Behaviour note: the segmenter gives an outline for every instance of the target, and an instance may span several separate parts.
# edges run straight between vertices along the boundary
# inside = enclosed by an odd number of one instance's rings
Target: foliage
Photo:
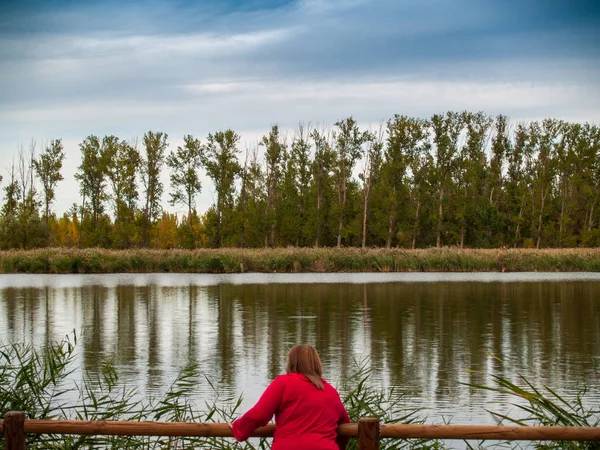
[[[572,400],[566,400],[564,396],[548,386],[538,387],[531,381],[521,374],[517,374],[518,382],[513,382],[506,378],[496,375],[491,375],[494,385],[466,384],[473,387],[496,392],[508,398],[515,398],[516,403],[512,404],[518,412],[509,414],[502,414],[489,411],[499,424],[514,424],[522,426],[557,426],[600,427],[600,408],[596,406],[586,406],[583,402],[586,391],[585,387],[578,392],[576,398]],[[560,441],[536,443],[535,448],[543,450],[558,449],[570,450],[581,449],[600,449],[600,442],[586,442]],[[488,355],[501,363],[504,362],[496,356]]]
[[[107,250],[103,249],[49,249],[0,251],[0,273],[101,273],[126,272],[190,272],[194,273],[289,272],[451,272],[534,271],[600,271],[600,249],[541,249],[470,250],[453,248],[409,250],[397,249],[313,248],[259,249],[233,249],[229,248],[188,250],[171,249],[184,237],[179,236],[176,228],[177,218],[165,212],[156,226],[154,238],[156,249]],[[206,224],[194,218],[195,235],[199,237],[198,245],[205,244],[208,238],[205,230]],[[64,239],[74,239],[77,235],[67,235]]]
[[[61,139],[52,140],[39,157],[35,157],[35,142],[26,155],[22,148],[5,181],[0,230],[2,248],[31,248],[50,245],[117,248],[146,247],[316,247],[384,247],[419,248],[453,246],[464,248],[554,248],[593,247],[600,246],[600,129],[597,125],[568,122],[554,119],[516,123],[501,115],[494,118],[482,112],[449,111],[424,119],[395,114],[377,133],[362,128],[352,116],[335,122],[331,129],[299,123],[289,146],[284,132],[276,124],[254,145],[246,147],[245,160],[240,162],[240,135],[231,129],[209,133],[204,143],[190,135],[183,136],[184,144],[166,156],[167,134],[159,131],[146,133],[143,138],[144,154],[138,153],[136,141],[127,142],[115,136],[89,136],[80,143],[81,163],[76,174],[82,199],[68,217],[77,223],[77,240],[65,239],[65,230],[53,225],[51,208],[57,183],[61,180],[64,155]],[[186,206],[185,221],[177,220],[175,243],[153,242],[162,213],[162,171],[165,161],[170,171],[170,203]],[[201,215],[194,205],[204,175],[212,181],[215,201]],[[42,188],[38,192],[33,179],[34,169]],[[195,235],[200,223],[204,235]]]
[[[8,411],[24,411],[28,419],[109,420],[185,422],[231,422],[241,414],[242,397],[222,397],[217,387],[200,372],[197,365],[193,363],[183,367],[166,391],[158,397],[144,398],[138,390],[120,384],[117,371],[110,362],[103,363],[98,377],[85,373],[80,383],[72,381],[77,359],[77,334],[73,332],[60,341],[38,350],[29,344],[0,343],[0,417]],[[517,417],[492,413],[501,422],[510,422],[518,425],[569,426],[583,426],[598,427],[600,423],[600,409],[583,405],[584,389],[571,402],[546,385],[541,389],[519,374],[519,385],[499,376],[494,376],[495,386],[468,384],[472,387],[494,391],[519,400],[514,406],[523,413]],[[266,439],[254,439],[240,444],[231,439],[207,437],[88,436],[82,435],[39,435],[29,433],[27,437],[27,447],[34,449],[82,448],[86,449],[103,448],[164,448],[175,449],[184,448],[245,449],[268,448]],[[362,417],[378,417],[383,424],[406,423],[426,423],[419,410],[409,410],[402,406],[406,393],[395,388],[379,389],[370,384],[372,371],[366,361],[358,363],[354,361],[355,371],[337,387],[353,423]],[[446,448],[439,440],[396,439],[381,439],[381,449]],[[599,445],[593,442],[535,442],[535,449],[598,449]],[[200,405],[193,401],[195,389],[200,381],[206,383],[214,393]],[[494,443],[492,448],[510,448],[510,443]],[[351,439],[348,448],[352,450],[358,447],[356,439]],[[486,448],[485,442],[480,442],[476,448]]]
[[[217,199],[214,211],[215,215],[215,233],[212,237],[214,246],[220,247],[226,238],[226,224],[231,217],[230,211],[232,211],[234,204],[235,182],[242,171],[237,158],[239,151],[237,146],[241,137],[230,128],[224,132],[219,131],[214,134],[209,134],[207,140],[202,157],[202,162],[207,174],[213,181],[217,195]]]
[[[187,220],[189,227],[186,231],[185,248],[195,248],[195,243],[193,223],[193,218],[195,214],[195,197],[201,190],[201,184],[198,171],[201,165],[202,155],[202,148],[199,140],[190,135],[184,136],[184,147],[178,147],[176,152],[172,152],[166,159],[167,165],[171,170],[170,180],[173,191],[171,195],[170,205],[174,205],[180,203],[188,207]]]
[[[425,417],[419,416],[420,410],[410,410],[403,407],[403,401],[406,393],[393,386],[388,389],[377,389],[369,385],[372,373],[372,369],[368,367],[368,360],[360,362],[354,361],[355,370],[347,379],[343,380],[338,389],[352,422],[357,422],[361,417],[379,418],[382,424],[398,424],[425,423]],[[432,446],[441,446],[436,448],[442,448],[441,443],[435,440],[422,439],[382,439],[380,443],[380,449],[387,449],[433,448]],[[349,440],[348,450],[358,449],[358,440]]]
[[[221,397],[216,386],[201,374],[196,363],[183,367],[165,393],[156,398],[143,398],[137,389],[119,385],[118,373],[110,362],[104,363],[98,378],[85,374],[82,382],[73,385],[72,376],[75,369],[77,337],[74,331],[62,340],[39,350],[24,344],[0,344],[0,416],[9,411],[24,411],[28,419],[107,420],[186,422],[231,422],[240,415],[241,397]],[[66,448],[112,448],[167,448],[172,449],[187,448],[242,449],[268,448],[266,439],[254,439],[240,444],[231,439],[207,437],[86,436],[82,435],[47,435],[27,434],[27,447],[33,449]],[[339,387],[353,421],[365,415],[378,417],[387,423],[402,423],[424,422],[416,416],[418,411],[408,411],[401,407],[403,394],[397,390],[381,391],[369,386],[370,371],[364,363],[356,365],[356,371]],[[204,379],[214,393],[201,406],[192,400],[195,388]],[[403,440],[389,440],[383,442],[382,448],[414,448],[417,444]],[[357,448],[355,439],[348,448]],[[73,401],[74,391],[78,398]]]
[[[42,184],[44,197],[45,211],[44,216],[47,225],[50,214],[50,205],[53,201],[55,197],[55,190],[57,183],[63,179],[61,172],[62,164],[65,157],[63,146],[61,139],[57,139],[51,141],[39,158],[33,160],[35,171]]]
[[[142,222],[144,246],[149,246],[150,240],[150,230],[152,226],[158,219],[163,210],[160,203],[164,187],[160,179],[160,175],[165,156],[165,151],[168,146],[167,140],[168,136],[166,133],[149,131],[145,134],[143,139],[145,150],[145,156],[142,160],[141,165],[141,175],[145,196],[145,205],[143,209],[143,218]]]

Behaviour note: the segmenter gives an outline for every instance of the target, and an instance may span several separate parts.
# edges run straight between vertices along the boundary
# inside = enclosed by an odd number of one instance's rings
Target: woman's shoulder
[[[324,389],[333,391],[337,393],[337,389],[331,384],[325,380],[323,378],[322,380],[324,387]]]

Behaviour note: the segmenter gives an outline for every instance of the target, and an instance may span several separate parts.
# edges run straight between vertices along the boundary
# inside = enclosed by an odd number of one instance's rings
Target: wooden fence
[[[380,424],[379,419],[365,418],[356,423],[342,425],[337,429],[340,435],[351,438],[358,438],[360,450],[379,450],[379,438],[404,438],[502,440],[549,441],[600,441],[600,428],[592,427],[495,426],[451,425]],[[156,436],[223,437],[232,437],[231,431],[227,423],[147,422],[47,420],[26,419],[24,412],[8,412],[0,422],[0,431],[4,435],[4,450],[24,450],[26,446],[26,434],[87,435]],[[272,437],[275,426],[269,425],[255,431],[252,437]]]

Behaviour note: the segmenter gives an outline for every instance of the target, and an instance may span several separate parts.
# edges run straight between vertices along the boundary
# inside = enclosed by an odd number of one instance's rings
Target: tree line
[[[552,119],[512,124],[505,115],[492,117],[482,112],[448,112],[426,119],[396,115],[375,129],[362,129],[352,116],[339,121],[331,127],[315,127],[301,122],[288,138],[275,124],[255,146],[241,150],[240,136],[232,129],[210,133],[203,141],[191,135],[184,136],[183,145],[169,151],[167,133],[148,131],[140,143],[113,136],[87,136],[79,145],[82,160],[75,175],[82,200],[58,217],[52,209],[65,155],[61,139],[51,140],[37,156],[35,145],[21,150],[7,172],[0,216],[0,246],[5,249],[53,246],[118,248],[147,247],[160,248],[327,246],[432,247],[453,246],[477,248],[512,247],[579,247],[600,245],[598,198],[600,194],[600,134],[598,126]],[[197,214],[195,200],[202,189],[201,173],[212,179],[216,202],[202,215]],[[169,203],[186,208],[183,218],[163,210],[161,172],[167,169],[170,177]]]

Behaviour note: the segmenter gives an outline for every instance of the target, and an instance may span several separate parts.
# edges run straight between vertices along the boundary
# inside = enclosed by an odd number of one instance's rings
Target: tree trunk
[[[542,222],[543,216],[543,212],[545,204],[545,200],[548,192],[548,189],[542,191],[540,210],[539,216],[538,219],[537,236],[536,249],[540,249],[541,235]]]
[[[337,244],[337,248],[341,248],[341,243],[343,224],[344,213],[346,198],[346,187],[345,184],[342,190],[342,196],[340,206],[340,216],[338,228]]]
[[[270,243],[271,247],[275,247],[275,237],[274,239],[275,233],[275,223],[274,221],[271,225],[270,238]]]
[[[219,201],[218,200],[217,215],[217,234],[216,247],[219,248],[221,247],[222,231],[222,207]]]
[[[436,248],[440,248],[441,246],[441,235],[443,219],[443,205],[444,189],[442,185],[440,188],[439,201],[439,205],[438,220],[436,238]]]
[[[391,248],[392,235],[395,223],[396,213],[396,186],[394,186],[392,192],[393,193],[392,197],[393,201],[389,216],[388,223],[388,230],[386,242],[386,248]]]
[[[81,237],[83,233],[83,228],[85,212],[85,189],[82,196],[82,204],[81,213],[80,228],[77,239],[77,248],[80,248]]]
[[[190,237],[191,241],[190,244],[191,249],[195,249],[195,241],[193,233],[192,212],[192,202],[191,198],[188,198],[188,218]]]
[[[366,237],[367,223],[368,207],[370,192],[370,176],[365,186],[363,212],[362,235],[362,248],[364,249],[366,246]]]
[[[594,225],[593,215],[595,207],[596,204],[600,193],[600,191],[597,191],[594,199],[592,204],[590,208],[589,217],[587,226],[588,232],[589,230],[590,232]]]
[[[49,222],[49,206],[48,197],[46,194],[45,199],[45,219],[46,225],[48,228]]]
[[[462,250],[464,247],[464,242],[466,231],[466,222],[465,218],[467,206],[468,190],[467,186],[465,186],[465,189],[463,203],[463,208],[461,220],[460,240],[460,244],[459,246]]]
[[[320,189],[318,189],[317,196],[317,230],[316,234],[315,247],[319,247],[320,234],[321,230],[320,216],[321,210],[321,196],[322,194]]]
[[[515,233],[514,246],[516,249],[517,242],[520,232],[520,223],[523,213],[524,206],[525,204],[525,200],[526,196],[524,195],[523,195],[520,206],[518,218],[517,225]]]
[[[146,194],[146,203],[144,213],[145,221],[144,219],[143,234],[143,239],[144,247],[148,247],[149,245],[148,232],[148,228],[150,220],[149,207],[149,199],[150,197],[149,188]]]
[[[414,251],[416,244],[416,238],[418,233],[419,215],[421,202],[418,199],[416,208],[415,221],[413,227],[413,233],[411,247]]]
[[[390,211],[388,223],[388,230],[386,242],[386,247],[387,249],[391,248],[391,243],[393,228],[394,216],[394,212]]]
[[[566,188],[565,191],[562,196],[561,203],[561,209],[559,223],[559,248],[562,248],[563,244],[563,238],[564,222],[565,202],[566,192]]]

